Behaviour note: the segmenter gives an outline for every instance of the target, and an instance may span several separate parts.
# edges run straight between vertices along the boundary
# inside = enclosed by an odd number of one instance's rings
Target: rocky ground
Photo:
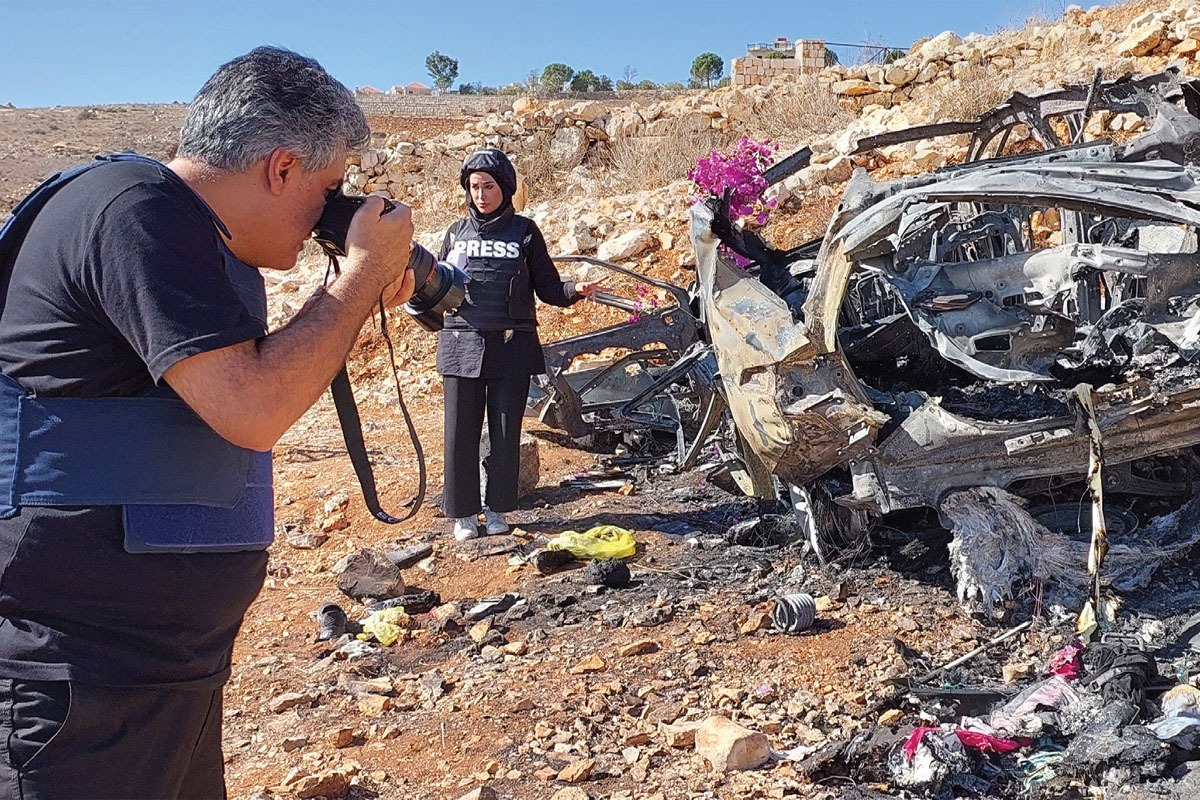
[[[880,797],[897,791],[882,768],[889,750],[845,751],[852,737],[903,739],[913,728],[984,708],[1045,677],[1051,657],[1071,640],[1072,619],[1038,603],[1043,587],[1030,585],[995,618],[980,619],[959,608],[942,536],[883,536],[836,564],[821,565],[788,535],[730,538],[729,529],[766,511],[708,468],[677,474],[634,469],[620,489],[593,491],[559,485],[611,455],[617,442],[598,439],[585,447],[530,419],[540,465],[536,487],[524,497],[512,535],[456,544],[433,506],[442,475],[440,382],[432,368],[433,339],[401,318],[389,321],[400,381],[426,450],[430,497],[413,520],[393,527],[374,521],[363,506],[330,401],[322,399],[276,447],[279,537],[272,550],[267,585],[247,616],[226,697],[226,758],[232,798],[601,798]],[[857,137],[936,119],[987,76],[956,65],[1004,73],[1004,90],[1042,88],[1064,69],[1087,77],[1096,61],[1149,72],[1178,57],[1193,71],[1198,14],[1185,3],[1164,23],[1155,4],[1134,3],[1046,22],[988,40],[931,39],[887,74],[836,70],[818,80],[832,105],[792,108],[791,122],[771,114],[797,97],[796,87],[727,90],[653,108],[567,108],[530,101],[509,117],[482,120],[372,119],[378,138],[349,173],[357,188],[387,192],[413,202],[422,240],[431,245],[457,209],[452,167],[463,151],[484,142],[516,152],[530,183],[530,210],[558,252],[598,255],[683,286],[691,279],[686,182],[678,170],[653,186],[632,180],[682,143],[696,152],[743,131],[761,135],[781,125],[783,152],[814,138],[814,165],[775,190],[781,204],[768,231],[784,247],[821,235],[852,167],[865,165],[881,178],[928,169],[961,158],[961,144],[850,157]],[[169,157],[183,107],[126,105],[91,108],[0,109],[0,215],[47,174],[101,152],[126,149]],[[421,546],[429,549],[397,571],[408,593],[423,593],[420,613],[398,619],[391,646],[341,639],[318,641],[317,607],[335,601],[355,620],[368,615],[365,603],[338,590],[340,562],[369,550],[386,553]],[[416,489],[416,460],[400,420],[387,345],[377,328],[366,329],[349,364],[385,508],[395,512]],[[627,587],[596,586],[582,561],[545,575],[525,559],[546,537],[603,524],[626,528],[638,543]],[[1195,609],[1200,588],[1186,560],[1164,565],[1151,589],[1125,598],[1121,629],[1169,651]],[[283,324],[320,281],[325,262],[313,251],[294,272],[271,279],[272,323]],[[544,339],[562,338],[625,318],[611,309],[577,308],[542,315]],[[816,621],[796,636],[776,632],[768,619],[775,597],[798,591],[814,597]],[[912,691],[907,685],[1025,623],[1021,631]],[[1018,796],[1020,779],[995,780],[992,795],[964,789],[940,796]],[[1103,796],[1086,776],[1046,797]],[[1123,132],[1128,120],[1101,119],[1092,133]],[[1175,648],[1171,664],[1189,676],[1192,656]],[[1015,762],[996,757],[994,769],[1023,775]],[[710,717],[739,724],[733,734]]]

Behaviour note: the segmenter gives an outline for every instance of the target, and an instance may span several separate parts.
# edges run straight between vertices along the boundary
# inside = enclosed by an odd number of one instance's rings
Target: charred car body
[[[691,389],[712,382],[713,391],[697,400],[706,411],[686,450],[691,453],[713,431],[714,407],[722,403],[733,423],[740,483],[759,497],[775,497],[784,484],[802,509],[815,503],[821,513],[802,515],[829,538],[858,539],[883,516],[911,509],[937,509],[948,528],[962,490],[996,489],[1030,501],[1035,516],[1047,524],[1065,515],[1057,500],[1079,496],[1098,439],[1103,443],[1104,489],[1122,498],[1187,498],[1200,474],[1191,448],[1200,443],[1200,183],[1200,82],[1168,72],[1068,88],[1037,96],[1018,95],[977,121],[945,123],[860,140],[858,152],[927,137],[971,133],[968,163],[881,185],[857,169],[823,239],[784,252],[732,224],[719,198],[694,206],[692,228],[699,280],[692,298],[671,291],[677,302],[664,316],[689,323],[665,332],[660,317],[599,332],[597,340],[642,350],[648,341],[670,342],[657,356],[674,365],[639,403],[688,376]],[[1148,132],[1122,144],[1082,140],[1090,118],[1098,112],[1135,113],[1147,120]],[[595,349],[594,340],[547,344],[548,384],[564,383],[571,356]],[[778,181],[809,162],[806,148],[769,170],[768,181]],[[1010,141],[1036,142],[1037,152],[1008,155]],[[548,405],[571,409],[566,391]],[[732,252],[750,260],[750,267],[737,267]],[[1082,386],[1092,402],[1080,405]]]
[[[718,201],[694,208],[693,229],[705,329],[716,354],[720,384],[738,432],[739,447],[760,495],[772,492],[768,474],[832,499],[834,512],[824,518],[844,535],[859,535],[884,514],[920,507],[940,509],[956,490],[990,486],[1038,501],[1087,474],[1095,440],[1083,418],[1093,416],[1103,445],[1104,485],[1111,492],[1156,498],[1189,495],[1197,474],[1190,448],[1200,442],[1200,267],[1198,260],[1200,119],[1200,83],[1171,72],[1014,100],[975,123],[953,123],[893,133],[860,142],[859,151],[926,136],[972,132],[971,157],[994,156],[887,184],[876,184],[860,168],[852,179],[822,241],[785,253],[732,226]],[[1059,139],[1078,140],[1089,115],[1100,109],[1137,112],[1148,120],[1149,132],[1122,145],[1101,141],[1061,145]],[[997,155],[1018,125],[1048,149],[1023,155]],[[1087,414],[1074,399],[1082,387],[1096,386]],[[730,249],[755,261],[747,271],[734,265]]]

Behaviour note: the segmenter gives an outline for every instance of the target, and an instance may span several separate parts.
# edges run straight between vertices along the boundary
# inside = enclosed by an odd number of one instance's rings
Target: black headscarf
[[[460,172],[460,184],[467,192],[467,203],[469,212],[481,231],[503,226],[515,212],[511,201],[517,187],[517,178],[515,169],[506,155],[496,148],[483,148],[468,156]],[[470,175],[475,172],[485,172],[495,180],[502,193],[503,201],[497,209],[486,214],[481,213],[475,206],[468,187]]]

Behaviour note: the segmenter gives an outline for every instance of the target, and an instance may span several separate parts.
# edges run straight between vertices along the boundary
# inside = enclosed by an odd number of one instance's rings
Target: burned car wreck
[[[690,292],[611,265],[599,264],[662,290],[672,302],[602,331],[545,345],[549,373],[538,392],[544,419],[578,437],[600,429],[673,431],[675,467],[693,466],[704,443],[719,439],[726,465],[747,495],[789,499],[821,559],[862,540],[896,515],[924,513],[957,537],[951,551],[963,601],[989,609],[1010,592],[1019,572],[1048,571],[1078,588],[1089,580],[1082,564],[1109,548],[1108,581],[1119,588],[1149,578],[1138,557],[1149,549],[1162,558],[1195,543],[1197,526],[1140,523],[1175,510],[1197,518],[1200,510],[1184,509],[1200,471],[1193,449],[1200,441],[1200,184],[1200,81],[1167,72],[1066,88],[1041,95],[1020,95],[976,121],[936,124],[859,140],[857,153],[922,138],[970,134],[966,163],[881,185],[858,168],[822,239],[784,251],[732,222],[719,197],[693,206],[692,236],[698,281]],[[1147,132],[1124,142],[1082,140],[1090,118],[1099,112],[1138,114]],[[804,147],[766,171],[772,184],[809,163],[811,152]],[[627,353],[606,366],[575,370],[575,358],[617,347]]]
[[[1024,96],[977,123],[970,155],[980,155],[1015,126],[1026,125],[1048,149],[1021,155],[1000,155],[881,185],[857,169],[822,241],[784,253],[732,225],[718,200],[694,207],[693,228],[703,325],[717,362],[720,389],[736,427],[739,455],[760,497],[776,491],[772,475],[789,486],[803,509],[822,504],[826,513],[807,515],[815,539],[854,539],[887,515],[918,508],[936,509],[945,527],[966,534],[972,517],[988,517],[997,504],[1014,504],[1033,532],[1091,530],[1090,512],[1101,496],[1187,500],[1199,475],[1192,448],[1200,442],[1200,267],[1198,259],[1200,126],[1197,82],[1170,73],[1065,90],[1048,105]],[[1143,113],[1149,132],[1122,144],[1094,141],[1055,146],[1056,130],[1076,139],[1096,108]],[[989,606],[1010,587],[960,573],[960,594]],[[1138,521],[1111,501],[1097,518],[1130,533]],[[1005,558],[998,552],[962,555],[960,568],[977,571]],[[918,129],[909,137],[966,132],[964,122],[950,128]],[[1089,502],[1081,504],[1088,474],[1102,474]],[[731,252],[753,260],[749,268],[736,267]],[[881,141],[903,141],[905,131]]]

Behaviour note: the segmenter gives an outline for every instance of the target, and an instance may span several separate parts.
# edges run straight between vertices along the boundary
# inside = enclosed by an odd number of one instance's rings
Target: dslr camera
[[[433,255],[414,241],[407,268],[415,272],[415,287],[413,295],[403,308],[424,329],[433,333],[442,329],[445,312],[459,308],[465,296],[465,274],[452,265],[437,261]],[[348,196],[339,190],[328,197],[322,214],[313,231],[314,238],[332,258],[346,256],[346,237],[353,216],[367,199],[361,196]],[[395,205],[385,199],[385,214],[394,209]]]

